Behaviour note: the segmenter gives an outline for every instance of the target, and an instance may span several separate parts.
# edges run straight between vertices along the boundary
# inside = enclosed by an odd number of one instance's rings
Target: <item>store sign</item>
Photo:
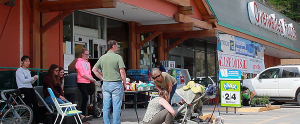
[[[249,2],[248,5],[248,12],[251,23],[255,24],[261,27],[271,31],[278,34],[282,35],[282,36],[292,40],[297,40],[297,36],[295,28],[294,28],[292,23],[288,24],[287,24],[285,19],[284,18],[280,19],[276,18],[276,15],[274,14],[268,14],[263,11],[259,9],[256,2]]]
[[[220,93],[221,97],[221,106],[232,107],[241,107],[240,85],[240,81],[225,80],[221,80],[220,82],[221,92]]]
[[[243,79],[241,77],[241,71],[239,70],[232,70],[224,69],[220,69],[219,72],[219,80],[239,80]]]
[[[240,55],[236,54],[222,52],[218,51],[218,55],[219,67],[221,69],[228,69],[237,70],[241,70],[242,72],[251,73],[257,74],[265,69],[264,63],[264,59],[259,59],[247,56]]]

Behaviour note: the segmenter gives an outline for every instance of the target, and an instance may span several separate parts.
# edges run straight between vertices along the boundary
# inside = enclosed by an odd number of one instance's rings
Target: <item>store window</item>
[[[127,68],[129,67],[129,46],[128,29],[128,25],[127,23],[107,18],[107,41],[110,40],[116,40],[118,43],[119,51],[116,52],[121,55],[123,59],[124,63]]]
[[[63,21],[63,53],[66,54],[72,54],[72,44],[71,37],[72,29],[71,31],[72,25],[72,14],[68,15]]]

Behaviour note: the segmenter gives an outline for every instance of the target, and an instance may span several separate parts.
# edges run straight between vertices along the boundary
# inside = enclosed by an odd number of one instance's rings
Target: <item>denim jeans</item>
[[[170,95],[170,99],[169,102],[171,105],[171,101],[176,89],[177,89],[177,83],[173,85]]]
[[[51,97],[52,96],[49,96],[45,98],[45,102],[53,106],[54,108],[55,106],[55,105]],[[62,100],[58,98],[56,98],[59,104],[69,103],[69,102],[67,99],[65,102]],[[62,110],[65,111],[66,107],[63,107]],[[76,108],[72,107],[71,106],[72,110],[76,110],[74,109]],[[68,108],[67,111],[70,111],[70,108]]]
[[[103,89],[103,116],[104,124],[111,124],[110,117],[110,112],[111,102],[113,106],[113,124],[120,124],[120,117],[122,101],[124,90],[123,84],[120,82],[104,82],[102,87]]]

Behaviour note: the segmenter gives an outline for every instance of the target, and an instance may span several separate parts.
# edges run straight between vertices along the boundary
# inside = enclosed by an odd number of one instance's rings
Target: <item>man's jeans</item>
[[[113,124],[120,124],[120,117],[122,101],[124,90],[123,84],[120,82],[104,82],[102,87],[103,89],[103,116],[104,124],[111,124],[110,117],[110,109],[111,103],[112,101],[113,109]]]

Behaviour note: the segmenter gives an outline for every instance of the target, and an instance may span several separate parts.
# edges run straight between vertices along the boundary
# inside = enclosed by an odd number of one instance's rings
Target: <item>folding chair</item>
[[[50,89],[52,88],[47,88],[50,95],[54,103],[57,110],[57,116],[54,123],[55,124],[60,114],[62,117],[60,123],[61,124],[65,116],[71,116],[76,115],[76,113],[79,120],[80,124],[82,124],[82,122],[79,116],[79,114],[83,113],[82,112],[77,110],[76,109],[77,104],[68,103],[60,104],[58,102],[52,90]],[[76,117],[74,116],[74,118],[77,124],[78,124]],[[72,110],[72,106],[74,109],[75,107],[75,109],[76,110]],[[65,108],[65,110],[62,110],[62,108]]]

